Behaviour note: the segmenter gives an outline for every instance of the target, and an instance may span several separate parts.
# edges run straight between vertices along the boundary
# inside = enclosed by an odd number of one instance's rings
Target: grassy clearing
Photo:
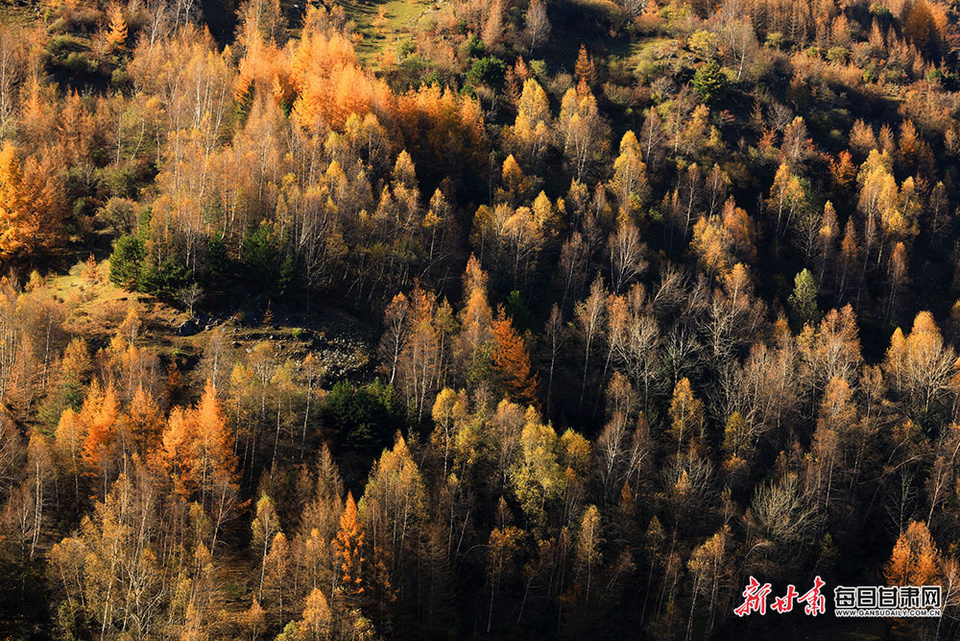
[[[665,36],[639,40],[631,42],[625,40],[622,46],[615,49],[611,48],[611,53],[616,57],[624,61],[628,68],[635,70],[644,61],[657,58],[659,55],[658,50],[677,41],[673,38]]]
[[[202,386],[201,374],[195,367],[213,333],[222,331],[228,362],[243,359],[258,342],[269,343],[278,362],[288,359],[299,362],[310,352],[326,367],[332,381],[348,375],[355,377],[369,372],[372,355],[369,339],[353,317],[343,310],[331,307],[319,309],[308,315],[293,315],[269,324],[263,324],[258,314],[252,317],[242,310],[220,310],[207,328],[201,325],[193,336],[181,336],[176,329],[190,318],[188,314],[152,296],[118,288],[109,281],[109,260],[91,264],[84,261],[76,264],[65,274],[47,278],[37,294],[60,307],[67,313],[62,323],[67,333],[85,338],[94,350],[107,346],[128,315],[131,306],[135,306],[142,325],[138,346],[153,349],[165,362],[177,362],[187,382],[186,390]]]
[[[157,346],[175,349],[188,347],[182,342],[188,340],[174,335],[173,329],[187,318],[187,314],[161,302],[151,296],[118,288],[109,281],[109,261],[104,261],[94,265],[81,262],[71,268],[67,274],[46,279],[43,290],[52,302],[61,304],[69,312],[64,320],[64,328],[69,332],[97,342],[107,342],[125,318],[131,306],[136,304],[141,320],[145,327],[167,329],[158,334]]]
[[[418,0],[388,0],[384,2],[350,0],[341,2],[349,17],[356,25],[356,32],[364,36],[357,48],[358,55],[365,62],[372,62],[381,52],[386,50],[391,46],[399,46],[402,42],[412,39],[414,28],[421,17],[434,7],[434,3]]]

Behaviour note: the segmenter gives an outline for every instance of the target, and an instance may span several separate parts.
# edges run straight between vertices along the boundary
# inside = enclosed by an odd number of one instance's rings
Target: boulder
[[[191,319],[183,322],[178,326],[176,331],[178,336],[192,336],[198,333],[199,329],[195,322]]]

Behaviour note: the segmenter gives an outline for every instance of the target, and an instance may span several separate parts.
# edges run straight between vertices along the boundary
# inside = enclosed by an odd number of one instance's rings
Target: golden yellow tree
[[[911,520],[907,528],[900,536],[895,545],[890,559],[884,569],[885,577],[890,585],[907,585],[920,586],[935,583],[939,575],[940,554],[925,523]]]
[[[614,175],[611,185],[617,196],[621,210],[624,214],[631,215],[642,207],[648,195],[649,191],[646,175],[646,166],[642,159],[641,145],[633,131],[627,131],[621,140],[619,150],[619,154],[614,164]]]
[[[0,152],[0,260],[32,252],[47,245],[63,233],[60,182],[60,173],[49,153],[39,158],[31,156],[23,157],[17,147],[8,142]]]
[[[0,152],[0,258],[8,258],[29,248],[37,230],[35,223],[29,215],[29,205],[23,187],[23,177],[21,163],[17,148],[8,142]]]
[[[671,420],[670,435],[677,442],[678,452],[692,439],[703,440],[703,432],[705,425],[705,412],[703,402],[696,398],[693,393],[689,379],[685,377],[678,382],[675,387],[669,409],[669,415]]]
[[[128,35],[128,30],[126,21],[121,7],[116,4],[111,4],[107,12],[110,22],[107,34],[107,43],[111,50],[121,49],[125,45]]]
[[[509,141],[520,158],[528,162],[536,162],[540,160],[545,152],[550,142],[551,132],[551,116],[549,108],[549,100],[545,91],[533,78],[528,78],[524,82],[517,108],[517,115],[514,125],[510,131]]]

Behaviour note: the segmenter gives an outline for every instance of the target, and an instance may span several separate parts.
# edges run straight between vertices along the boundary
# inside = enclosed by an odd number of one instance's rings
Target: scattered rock
[[[184,322],[180,324],[177,328],[177,335],[186,337],[195,335],[199,331],[197,326],[192,319]]]

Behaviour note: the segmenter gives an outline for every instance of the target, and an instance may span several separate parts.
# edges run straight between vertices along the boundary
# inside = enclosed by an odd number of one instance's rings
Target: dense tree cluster
[[[292,7],[274,0],[247,0],[234,12],[218,4],[53,1],[31,27],[0,27],[0,406],[0,628],[12,638],[313,640],[482,636],[723,638],[746,629],[732,611],[751,575],[776,585],[940,584],[946,601],[942,619],[890,621],[889,633],[906,638],[951,638],[960,632],[960,360],[953,344],[960,329],[960,125],[960,16],[955,5],[931,0],[703,1],[463,0],[416,6],[421,18],[398,38],[385,7],[375,16],[349,2]],[[284,322],[335,308],[376,327],[368,359],[348,371],[311,347],[293,353],[273,338]],[[183,354],[143,303],[233,317],[206,327]],[[267,329],[250,342],[238,333],[252,325]]]

